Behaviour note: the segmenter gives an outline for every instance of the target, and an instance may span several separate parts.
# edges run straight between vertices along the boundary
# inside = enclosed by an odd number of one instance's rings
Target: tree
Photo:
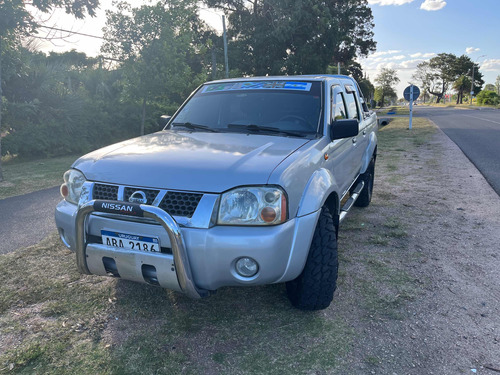
[[[379,74],[375,79],[377,85],[375,93],[377,94],[377,89],[380,97],[381,106],[385,106],[385,99],[391,97],[397,96],[393,86],[397,84],[400,80],[398,76],[397,77],[397,72],[393,69],[387,68],[383,68]]]
[[[1,152],[2,116],[2,105],[3,101],[2,96],[2,57],[5,49],[6,41],[12,42],[15,41],[19,42],[20,38],[33,32],[37,26],[31,15],[25,8],[26,1],[21,0],[0,0],[0,181],[4,180],[1,161],[2,150]],[[52,10],[56,7],[64,7],[67,13],[72,14],[77,18],[83,18],[87,12],[91,16],[95,15],[95,9],[98,5],[98,0],[39,0],[29,3],[44,13]]]
[[[484,88],[484,90],[489,91],[491,91],[496,92],[496,88],[494,84],[486,84]]]
[[[448,89],[451,82],[455,81],[456,77],[455,70],[455,66],[456,56],[452,54],[441,53],[429,60],[429,67],[432,72],[431,75],[432,82],[431,83],[429,92],[437,97],[437,103],[439,103],[445,93]]]
[[[458,92],[457,93],[457,97],[456,104],[462,104],[463,102],[463,95],[471,86],[471,82],[469,77],[462,75],[453,83],[453,89]]]
[[[373,16],[366,0],[333,0],[329,1],[307,0],[302,1],[288,0],[203,0],[209,6],[224,10],[229,16],[228,34],[230,38],[229,49],[230,66],[238,66],[241,74],[251,75],[324,73],[330,64],[334,65],[338,62],[346,63],[358,56],[365,56],[376,48],[373,39]]]
[[[196,1],[191,0],[171,0],[149,5],[144,5],[137,9],[124,2],[118,3],[116,11],[108,11],[105,32],[106,41],[101,49],[104,53],[121,62],[125,80],[124,94],[127,99],[141,104],[141,123],[140,134],[144,134],[147,104],[153,101],[161,101],[179,104],[190,91],[207,78],[210,62],[199,57],[206,51],[211,34],[197,15]]]
[[[417,70],[413,78],[421,83],[423,90],[437,97],[437,103],[439,103],[451,84],[457,92],[457,104],[462,103],[464,94],[470,87],[470,78],[474,68],[474,82],[473,89],[475,93],[478,93],[483,83],[482,74],[479,70],[479,66],[473,62],[468,56],[464,55],[458,57],[453,54],[441,53],[427,61],[417,64]],[[468,79],[469,88],[465,85]]]
[[[498,95],[500,96],[500,75],[498,75],[496,79],[495,85],[497,94]]]

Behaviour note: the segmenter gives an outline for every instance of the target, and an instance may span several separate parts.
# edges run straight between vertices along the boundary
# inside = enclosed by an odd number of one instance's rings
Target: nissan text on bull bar
[[[352,206],[369,206],[372,194],[377,147],[377,116],[368,109],[355,80],[340,75],[243,78],[208,82],[198,88],[166,123],[162,131],[109,146],[80,157],[65,174],[61,192],[64,199],[57,206],[55,216],[61,240],[75,255],[80,273],[116,277],[166,288],[197,298],[208,296],[221,287],[285,283],[288,296],[293,306],[306,310],[324,309],[330,305],[336,288],[338,271],[337,238],[339,227]]]

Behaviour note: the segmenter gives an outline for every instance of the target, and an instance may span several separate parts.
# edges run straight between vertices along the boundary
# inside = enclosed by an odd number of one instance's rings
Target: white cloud
[[[435,11],[439,10],[443,8],[447,5],[446,1],[442,0],[426,0],[421,4],[420,9],[428,11]]]
[[[390,59],[395,60],[401,60],[405,59],[406,56],[404,55],[400,55],[396,56],[391,56]]]
[[[471,47],[467,47],[466,50],[466,54],[471,54],[475,52],[479,52],[480,50],[479,48]]]
[[[500,59],[486,59],[481,65],[481,69],[487,71],[500,71]]]
[[[408,55],[412,58],[430,58],[436,55],[435,53],[421,53],[419,52],[414,54]]]
[[[370,57],[370,58],[372,57],[376,58],[381,56],[385,56],[398,53],[402,52],[399,50],[389,50],[387,51],[381,51],[373,53]]]
[[[396,5],[402,5],[413,2],[415,0],[368,0],[368,3],[371,4],[377,4],[381,6]]]

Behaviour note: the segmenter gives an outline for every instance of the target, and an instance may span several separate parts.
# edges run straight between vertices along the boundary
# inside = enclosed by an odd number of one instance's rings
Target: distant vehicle
[[[61,192],[64,199],[56,208],[56,223],[63,243],[76,254],[78,269],[85,274],[108,275],[171,289],[195,298],[207,296],[221,287],[285,283],[290,302],[300,309],[315,310],[328,307],[335,291],[338,271],[337,236],[339,226],[352,205],[367,206],[371,202],[377,149],[377,120],[360,95],[356,81],[348,76],[308,76],[245,78],[208,82],[199,87],[167,122],[164,130],[97,150],[78,159],[65,174]]]

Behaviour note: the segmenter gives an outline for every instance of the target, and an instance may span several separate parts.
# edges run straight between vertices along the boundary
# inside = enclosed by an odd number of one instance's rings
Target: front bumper
[[[110,275],[106,262],[113,261],[117,271],[114,275],[118,275],[122,278],[139,282],[151,283],[145,273],[153,267],[156,272],[155,278],[160,286],[184,293],[191,297],[198,298],[223,286],[256,285],[289,281],[297,277],[304,267],[318,217],[320,211],[301,217],[294,218],[280,225],[264,227],[224,226],[213,226],[209,228],[198,228],[180,227],[175,219],[157,207],[144,205],[134,205],[140,214],[138,217],[127,217],[120,215],[110,215],[100,213],[99,201],[90,201],[79,208],[63,200],[56,208],[56,222],[62,240],[71,250],[76,252],[78,268],[83,273],[102,275]],[[170,248],[171,252],[151,253],[121,249],[97,243],[89,242],[88,238],[99,238],[102,228],[128,233],[159,237],[162,248]],[[235,271],[235,262],[242,257],[250,257],[259,264],[259,272],[249,279],[241,276]]]

